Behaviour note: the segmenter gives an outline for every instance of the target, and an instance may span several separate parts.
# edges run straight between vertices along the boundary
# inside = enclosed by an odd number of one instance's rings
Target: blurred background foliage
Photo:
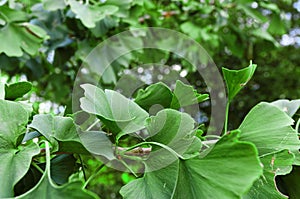
[[[231,106],[229,129],[236,128],[249,109],[260,101],[273,101],[280,98],[294,99],[299,98],[300,92],[298,88],[300,84],[300,47],[300,1],[284,0],[258,1],[248,0],[224,0],[220,1],[208,0],[121,0],[87,0],[83,1],[69,0],[0,0],[0,59],[1,81],[12,82],[26,80],[31,81],[35,87],[32,93],[35,108],[41,112],[71,113],[71,102],[72,88],[77,71],[86,57],[93,48],[107,38],[123,31],[143,27],[160,27],[172,29],[186,34],[200,43],[207,51],[219,68],[224,67],[232,69],[238,69],[248,66],[250,59],[259,66],[253,78]],[[103,80],[103,85],[109,88],[113,87],[124,70],[135,70],[140,73],[138,68],[145,63],[159,62],[173,67],[201,92],[205,92],[205,84],[201,83],[202,78],[189,64],[167,52],[145,50],[124,58],[113,64],[113,69]],[[108,169],[95,179],[94,187],[90,188],[106,198],[117,198],[119,187],[130,180],[131,176]],[[94,160],[86,159],[87,172],[96,168],[98,163]],[[201,109],[209,115],[209,104]]]

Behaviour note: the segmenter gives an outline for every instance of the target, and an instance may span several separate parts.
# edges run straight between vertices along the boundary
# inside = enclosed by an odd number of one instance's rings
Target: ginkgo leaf
[[[262,102],[252,108],[243,121],[239,128],[241,131],[241,135],[240,139],[242,140],[251,142],[255,144],[259,152],[259,155],[262,155],[272,153],[286,149],[296,153],[300,147],[300,142],[297,133],[291,126],[293,124],[293,120],[284,112],[275,106],[269,103]]]
[[[3,41],[5,40],[10,45],[0,45],[0,53],[4,52],[7,56],[22,56],[24,51],[31,55],[35,55],[40,47],[42,42],[48,38],[48,37],[45,31],[39,27],[35,25],[27,23],[21,23],[19,22],[27,20],[25,14],[19,11],[12,10],[3,5],[0,9],[1,14],[5,15],[7,20],[5,26],[0,29],[0,40]]]
[[[132,181],[123,187],[120,191],[121,195],[125,198],[136,199],[141,199],[170,198],[174,199],[189,198],[218,198],[227,199],[240,198],[245,192],[249,190],[255,180],[257,180],[262,173],[262,168],[259,160],[257,156],[257,151],[252,143],[237,141],[238,131],[229,134],[220,139],[204,157],[198,157],[186,160],[178,160],[159,170],[148,172],[142,178]]]
[[[207,94],[199,94],[191,85],[187,85],[182,82],[179,80],[176,81],[176,86],[174,90],[174,93],[170,108],[178,109],[181,107],[183,107],[199,103],[209,99],[209,95]]]
[[[223,75],[227,86],[228,96],[228,101],[231,102],[232,100],[237,94],[247,83],[250,80],[254,73],[257,66],[254,64],[250,64],[249,66],[243,69],[239,70],[231,70],[224,68],[222,68]]]
[[[149,111],[149,110],[153,105],[157,105],[158,104],[165,108],[169,108],[170,106],[171,101],[173,97],[172,91],[168,88],[168,86],[161,82],[158,82],[158,83],[150,85],[145,89],[140,89],[135,99],[135,102],[140,106],[146,110]]]
[[[9,197],[13,196],[13,188],[16,183],[25,175],[29,168],[33,156],[37,155],[40,151],[38,145],[34,143],[29,143],[25,145],[18,146],[18,137],[25,133],[29,115],[27,111],[19,103],[1,100],[0,101],[0,119],[1,123],[0,128],[0,177],[1,181],[0,192],[0,197],[2,198]]]
[[[108,15],[110,15],[118,11],[119,8],[117,6],[111,5],[103,5],[99,6],[97,5],[93,5],[81,3],[75,0],[68,0],[66,4],[70,5],[71,9],[81,21],[87,28],[93,28],[96,26],[96,22],[97,22],[103,19]]]
[[[100,117],[101,121],[115,134],[120,133],[119,136],[121,135],[133,133],[144,128],[146,118],[148,118],[148,113],[140,107],[134,102],[128,99],[119,93],[115,91],[111,90],[103,90],[93,85],[89,84],[85,84],[80,86],[85,90],[84,95],[86,96],[80,99],[81,104],[81,108],[88,113],[95,114]]]

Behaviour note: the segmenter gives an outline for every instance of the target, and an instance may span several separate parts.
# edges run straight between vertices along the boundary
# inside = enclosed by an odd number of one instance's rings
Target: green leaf
[[[64,147],[70,149],[73,145],[77,143],[77,148],[74,149],[77,151],[85,151],[83,146],[80,144],[80,140],[74,123],[72,118],[68,117],[57,116],[53,116],[50,114],[45,114],[41,115],[34,115],[32,123],[28,126],[36,130],[42,134],[54,147],[53,151],[54,150],[58,150],[58,145],[59,145],[58,141],[63,142]],[[72,151],[64,151],[67,152],[74,152],[71,148]],[[70,146],[65,146],[69,144]]]
[[[43,1],[43,6],[46,10],[53,11],[60,9],[64,9],[66,6],[66,5],[65,1],[57,0],[43,0],[42,3]]]
[[[0,113],[6,113],[4,114],[0,114],[0,119],[1,123],[0,128],[0,178],[2,182],[0,188],[0,197],[2,198],[9,197],[13,196],[13,188],[16,183],[25,175],[29,168],[33,156],[39,154],[39,147],[34,143],[30,143],[26,145],[22,146],[18,146],[18,137],[26,132],[26,127],[28,120],[28,112],[19,103],[1,100],[0,101]]]
[[[228,101],[231,102],[232,100],[236,95],[247,83],[250,80],[254,73],[257,66],[258,65],[252,64],[249,65],[249,66],[243,69],[239,70],[231,70],[224,68],[222,68],[223,75],[227,86],[228,97]]]
[[[120,193],[126,198],[134,199],[171,198],[175,199],[188,198],[219,198],[226,199],[239,198],[251,187],[253,182],[262,174],[262,168],[258,159],[256,150],[253,144],[246,142],[241,142],[237,140],[238,132],[233,132],[223,137],[217,142],[205,157],[201,158],[199,157],[187,160],[179,160],[175,161],[167,167],[159,170],[146,173],[143,178],[132,181],[121,189]]]
[[[84,95],[86,96],[80,99],[81,104],[81,108],[85,111],[89,113],[98,115],[103,123],[115,134],[120,133],[120,135],[128,134],[133,133],[144,128],[144,123],[147,117],[148,117],[148,113],[145,111],[134,102],[126,98],[119,93],[115,91],[111,90],[103,90],[93,85],[89,84],[85,84],[80,86],[85,90]]]
[[[101,5],[101,6],[85,4],[79,2],[75,0],[68,0],[66,4],[70,5],[71,9],[81,21],[85,27],[86,26],[88,28],[93,28],[96,26],[96,22],[97,22],[103,19],[108,15],[111,15],[118,11],[119,8],[117,6],[109,5]]]
[[[280,99],[282,100],[278,100],[271,103],[272,104],[276,106],[286,113],[291,117],[295,114],[300,107],[300,99],[294,100],[290,100]]]
[[[241,131],[241,135],[240,139],[242,140],[251,142],[255,144],[259,152],[259,155],[263,155],[287,149],[293,152],[297,152],[300,147],[300,142],[297,135],[296,131],[289,125],[293,125],[293,120],[285,113],[275,106],[269,103],[263,102],[255,106],[247,115],[242,123],[239,128]]]
[[[225,136],[218,141],[204,158],[196,158],[180,162],[179,175],[177,183],[176,192],[174,198],[219,198],[226,199],[239,198],[251,187],[253,182],[262,174],[262,168],[258,159],[256,150],[253,144],[246,142],[241,142],[237,140],[238,132],[230,132],[230,134]]]
[[[159,112],[158,112],[156,116],[151,116],[147,121],[146,128],[149,134],[148,140],[161,143],[167,145],[181,155],[183,155],[193,143],[196,137],[195,136],[194,126],[195,122],[188,114],[184,113],[171,109],[165,109]],[[198,145],[192,153],[196,151],[200,151],[201,146],[201,142],[197,142]]]
[[[80,138],[82,142],[82,143],[86,148],[88,151],[94,155],[99,155],[103,156],[109,160],[111,160],[116,159],[114,153],[112,142],[109,139],[106,133],[101,131],[89,131],[87,132],[83,132],[80,134]]]
[[[18,82],[13,84],[7,85],[6,84],[5,91],[5,99],[12,100],[14,100],[18,98],[22,97],[32,89],[32,84],[29,82]]]
[[[152,172],[146,173],[143,178],[137,179],[132,181],[126,185],[121,188],[120,193],[125,199],[168,199],[172,198],[174,191],[175,186],[176,188],[178,169],[178,165],[179,159],[166,167]]]
[[[199,94],[191,85],[187,85],[182,82],[179,80],[176,81],[176,86],[174,90],[174,94],[172,100],[170,108],[178,109],[181,107],[183,107],[199,103],[209,99],[209,95],[207,94]]]
[[[258,11],[259,10],[253,9],[249,6],[245,4],[238,4],[238,8],[243,10],[246,14],[255,19],[259,21],[260,22],[265,22],[269,19],[268,18]]]
[[[46,142],[46,169],[41,179],[37,185],[29,191],[26,193],[20,196],[16,197],[16,199],[30,199],[34,198],[65,199],[97,199],[98,197],[94,194],[86,190],[82,190],[82,183],[80,182],[73,182],[66,184],[62,186],[58,186],[53,182],[51,178],[50,159],[49,145]]]
[[[257,181],[256,181],[251,189],[248,194],[243,197],[243,199],[271,199],[269,198],[276,199],[284,199],[288,198],[276,190],[274,174],[270,173],[271,172],[267,172]]]
[[[291,172],[293,163],[295,158],[295,156],[287,150],[283,150],[276,153],[268,155],[265,156],[260,158],[261,161],[264,166],[264,172],[260,179],[257,180],[253,185],[253,186],[249,192],[242,198],[247,199],[257,199],[255,198],[263,199],[267,199],[271,198],[278,199],[288,198],[279,192],[277,187],[276,184],[275,177],[278,175],[284,175]]]
[[[265,30],[261,28],[257,29],[255,29],[251,31],[251,34],[256,37],[272,42],[276,47],[279,47],[280,45],[271,34],[270,34]]]
[[[135,99],[135,103],[136,103],[140,106],[147,111],[154,105],[156,105],[158,104],[165,108],[169,108],[170,106],[171,101],[173,97],[173,95],[171,91],[168,87],[168,86],[161,82],[159,82],[149,86],[145,89],[140,89]]]
[[[0,53],[4,52],[6,55],[11,57],[14,56],[19,57],[23,55],[23,50],[29,54],[31,55],[35,55],[40,47],[41,42],[48,38],[46,37],[41,38],[42,29],[34,25],[19,24],[13,23],[8,23],[4,28],[0,29],[0,41],[4,41],[4,45],[0,45]],[[38,32],[31,31],[34,30],[38,30]]]
[[[279,17],[281,16],[277,14],[273,14],[270,24],[268,28],[268,32],[272,33],[270,34],[278,35],[282,35],[286,33],[286,29],[284,21]]]

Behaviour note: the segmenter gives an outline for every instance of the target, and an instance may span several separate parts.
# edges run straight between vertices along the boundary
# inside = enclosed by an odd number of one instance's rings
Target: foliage
[[[0,198],[46,198],[98,198],[180,198],[188,196],[192,198],[254,198],[297,198],[299,183],[299,166],[300,162],[298,133],[299,129],[299,100],[281,100],[270,103],[260,101],[273,101],[279,98],[299,98],[299,51],[296,45],[281,46],[282,38],[291,35],[296,38],[300,15],[292,1],[254,1],[250,0],[228,1],[202,1],[188,0],[168,1],[146,0],[108,0],[104,1],[90,0],[83,1],[69,0],[1,0],[0,5],[0,78],[9,77],[5,83],[0,83],[0,162],[0,178],[4,182],[0,188]],[[191,106],[201,104],[201,114],[209,116],[210,103],[208,94],[198,92],[209,91],[190,63],[169,52],[145,49],[121,57],[111,64],[112,68],[105,74],[98,87],[88,84],[82,85],[81,108],[85,111],[71,114],[71,92],[78,69],[92,49],[107,38],[126,30],[149,26],[167,28],[184,33],[201,44],[219,66],[230,66],[230,69],[221,68],[227,85],[228,99],[225,126],[221,137],[206,135],[207,119],[204,124],[193,116],[183,112]],[[140,88],[133,98],[125,93],[121,94],[112,89],[127,70],[136,71],[146,63],[176,64],[180,65],[179,71],[187,74],[186,78],[191,85],[178,80],[173,88],[161,81]],[[46,102],[58,107],[60,114],[41,114],[42,105]],[[129,44],[123,48],[146,45],[141,40],[129,38],[122,42]],[[135,83],[145,85],[146,81],[128,75]],[[251,59],[261,67],[252,64],[238,71],[239,66],[247,64]],[[82,118],[87,119],[86,123],[77,123]],[[122,171],[117,171],[109,166],[116,167]],[[112,51],[119,52],[112,45]],[[192,53],[194,49],[185,49]],[[249,81],[256,69],[253,79]],[[234,97],[239,93],[238,100]]]
[[[285,186],[284,193],[293,197],[295,193],[287,179],[291,179],[294,183],[299,184],[294,178],[295,172],[290,173],[293,167],[297,171],[299,163],[299,155],[300,142],[291,117],[299,107],[299,100],[291,101],[280,101],[272,103],[261,102],[250,111],[236,130],[226,131],[222,137],[211,139],[209,135],[196,135],[198,130],[192,117],[186,113],[178,111],[179,108],[195,103],[202,95],[196,92],[189,86],[177,80],[176,86],[173,90],[161,83],[153,84],[144,89],[140,89],[135,100],[131,100],[112,90],[106,90],[87,84],[83,85],[84,96],[81,100],[81,106],[83,111],[90,114],[93,121],[92,127],[85,128],[85,125],[75,124],[73,117],[54,116],[49,114],[36,114],[20,101],[10,101],[4,98],[0,100],[0,111],[7,113],[1,115],[2,124],[0,131],[1,139],[0,158],[4,164],[0,166],[1,179],[5,179],[0,193],[2,198],[30,198],[34,197],[45,198],[98,198],[100,197],[88,190],[88,185],[96,175],[100,175],[104,164],[112,166],[134,175],[138,178],[131,181],[121,188],[120,193],[124,198],[180,198],[184,197],[193,198],[242,198],[285,198],[286,196],[279,192],[274,179],[281,176],[285,181],[281,186]],[[225,79],[228,87],[229,97],[237,94],[235,87],[240,87],[241,83],[247,83],[253,72],[245,78],[245,71],[254,67],[251,63],[247,68],[238,71],[223,69],[226,73]],[[81,156],[89,153],[97,155],[100,166],[89,174],[89,178],[85,181],[82,176],[85,166]],[[155,97],[157,92],[171,96],[166,106],[151,115],[147,111],[146,105],[153,103],[166,103],[165,97],[160,101]],[[178,99],[184,90],[192,92],[191,101],[180,101],[179,106],[171,107],[173,99]],[[20,86],[14,92],[10,91],[12,96],[19,96],[28,92],[27,86]],[[6,96],[6,90],[13,86],[8,85],[1,90],[1,96]],[[27,175],[36,175],[38,179],[35,183]],[[128,142],[124,147],[124,141],[133,138],[135,142]],[[141,100],[143,95],[147,96],[146,101]],[[101,121],[102,126],[95,125]]]

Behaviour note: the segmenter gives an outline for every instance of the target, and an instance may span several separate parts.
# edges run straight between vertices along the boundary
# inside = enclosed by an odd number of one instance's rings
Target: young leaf
[[[18,137],[26,132],[26,125],[28,121],[28,115],[27,111],[23,107],[23,106],[15,102],[0,100],[0,119],[1,123],[0,128],[0,177],[1,181],[0,192],[0,197],[2,198],[9,197],[13,196],[13,188],[16,183],[25,175],[29,168],[31,163],[32,157],[38,154],[40,150],[37,144],[33,143],[20,147],[17,146],[17,141]]]
[[[263,102],[255,106],[247,115],[242,123],[239,128],[241,131],[241,135],[240,139],[242,140],[251,142],[255,144],[259,152],[259,155],[263,155],[276,152],[282,150],[287,149],[293,152],[297,152],[300,147],[300,142],[298,138],[297,132],[289,125],[293,125],[293,120],[285,113],[275,106],[269,103]]]
[[[18,98],[22,97],[32,89],[32,84],[29,82],[18,82],[13,84],[7,85],[5,87],[5,99],[10,100],[14,100]]]
[[[176,81],[176,86],[174,90],[174,95],[172,99],[171,105],[170,107],[174,109],[178,109],[181,107],[183,107],[199,103],[209,99],[209,95],[207,94],[199,94],[191,85],[187,85],[182,82],[179,80]]]
[[[224,68],[222,68],[223,75],[227,86],[228,97],[228,101],[231,102],[232,100],[236,95],[247,83],[250,80],[254,73],[257,66],[258,65],[252,64],[251,63],[248,67],[240,70],[231,70]]]
[[[135,99],[135,102],[140,106],[147,111],[149,111],[149,110],[153,105],[158,104],[165,108],[169,108],[170,106],[171,101],[173,97],[173,95],[171,91],[168,87],[168,86],[161,82],[158,82],[158,83],[150,85],[145,89],[140,89]]]
[[[81,104],[81,108],[88,113],[95,114],[100,117],[101,121],[115,134],[120,133],[120,135],[129,134],[135,132],[144,128],[144,123],[147,117],[148,117],[148,113],[145,111],[134,102],[126,98],[118,92],[111,90],[106,90],[104,91],[91,84],[85,84],[81,86],[84,90],[85,97],[80,99]]]

